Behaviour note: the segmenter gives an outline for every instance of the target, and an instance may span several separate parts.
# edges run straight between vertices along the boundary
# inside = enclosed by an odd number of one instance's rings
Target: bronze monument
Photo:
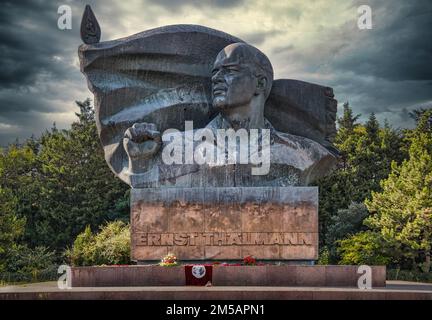
[[[194,25],[174,25],[149,30],[123,39],[80,45],[79,52],[81,70],[87,77],[89,89],[94,93],[98,130],[108,165],[117,176],[132,187],[131,198],[132,258],[138,261],[158,260],[169,252],[174,252],[182,260],[237,260],[253,254],[259,259],[286,261],[314,261],[318,254],[318,189],[309,185],[330,171],[335,163],[338,151],[331,145],[335,133],[336,101],[331,88],[295,80],[273,80],[273,68],[269,60],[261,51],[237,38],[216,30]],[[84,26],[82,38],[89,39]],[[97,21],[87,22],[91,26],[98,26]]]

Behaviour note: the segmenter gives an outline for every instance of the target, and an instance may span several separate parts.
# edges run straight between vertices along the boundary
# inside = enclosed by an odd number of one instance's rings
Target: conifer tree
[[[376,118],[375,114],[371,114],[367,122],[363,125],[357,122],[359,115],[355,115],[347,102],[344,106],[344,114],[338,119],[339,129],[335,141],[336,147],[340,150],[341,156],[337,168],[329,175],[325,177],[318,182],[320,193],[320,206],[319,210],[320,224],[320,236],[321,246],[327,246],[331,262],[336,263],[338,258],[337,251],[337,241],[342,239],[362,229],[362,223],[356,223],[348,228],[343,227],[337,232],[331,227],[334,223],[334,218],[343,221],[338,215],[348,212],[356,216],[359,211],[348,207],[353,203],[363,203],[365,199],[370,198],[372,191],[381,191],[380,181],[388,176],[391,169],[391,161],[399,163],[407,156],[400,148],[403,143],[403,134],[387,125],[382,128]],[[342,230],[349,230],[344,235]]]
[[[410,139],[409,158],[399,165],[393,161],[392,166],[392,171],[388,178],[382,182],[382,192],[373,192],[372,199],[365,202],[372,215],[365,220],[366,225],[378,232],[393,250],[392,256],[400,256],[411,261],[414,268],[417,261],[424,271],[429,272],[431,265],[430,259],[432,247],[432,128],[428,121],[432,112],[424,112],[419,121],[418,126],[407,139]]]
[[[1,205],[14,213],[19,221],[25,221],[25,230],[21,240],[32,248],[44,246],[61,251],[72,244],[76,236],[88,225],[95,230],[106,221],[117,219],[128,220],[129,214],[128,210],[129,204],[128,186],[114,176],[106,164],[97,133],[93,109],[90,100],[77,103],[81,111],[77,114],[78,120],[67,130],[59,130],[54,126],[38,139],[32,138],[22,145],[12,145],[0,155],[0,188],[4,195],[1,200],[6,199]]]

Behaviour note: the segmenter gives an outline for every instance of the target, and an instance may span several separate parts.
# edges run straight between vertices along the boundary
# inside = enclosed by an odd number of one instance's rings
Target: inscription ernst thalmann
[[[212,246],[247,245],[290,245],[295,246],[300,245],[313,246],[313,233],[295,232],[252,232],[248,233],[232,232],[196,232],[194,233],[135,233],[135,245],[140,246],[194,246],[201,245]]]

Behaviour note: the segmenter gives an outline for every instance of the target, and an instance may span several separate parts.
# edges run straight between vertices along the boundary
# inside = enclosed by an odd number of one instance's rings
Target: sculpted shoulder
[[[275,132],[274,142],[271,147],[271,164],[289,165],[303,173],[304,179],[306,184],[327,174],[335,166],[337,159],[332,153],[320,144],[310,139],[281,132]]]

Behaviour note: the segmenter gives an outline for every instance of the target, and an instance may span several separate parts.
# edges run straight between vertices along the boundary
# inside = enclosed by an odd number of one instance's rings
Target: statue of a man
[[[123,144],[129,159],[129,165],[122,174],[129,179],[132,187],[180,186],[185,187],[270,186],[307,185],[327,173],[335,163],[335,155],[318,143],[310,139],[276,131],[264,115],[264,106],[271,90],[273,78],[273,68],[268,58],[256,48],[244,43],[235,43],[227,46],[217,55],[212,72],[212,96],[213,106],[219,110],[219,114],[205,127],[217,137],[220,129],[248,132],[252,138],[252,131],[258,131],[258,140],[263,143],[266,132],[269,139],[270,162],[268,170],[263,174],[252,174],[251,168],[256,167],[254,164],[235,161],[229,162],[167,164],[163,160],[163,149],[167,146],[154,124],[138,123],[125,131]],[[217,149],[223,149],[221,153],[228,152],[224,141],[206,139],[207,147],[213,146]],[[193,132],[181,132],[182,147],[190,139],[195,148],[198,142],[193,139]],[[183,159],[188,155],[188,151],[182,148],[182,153]],[[243,144],[235,150],[249,149]],[[199,141],[201,148],[204,141]]]

